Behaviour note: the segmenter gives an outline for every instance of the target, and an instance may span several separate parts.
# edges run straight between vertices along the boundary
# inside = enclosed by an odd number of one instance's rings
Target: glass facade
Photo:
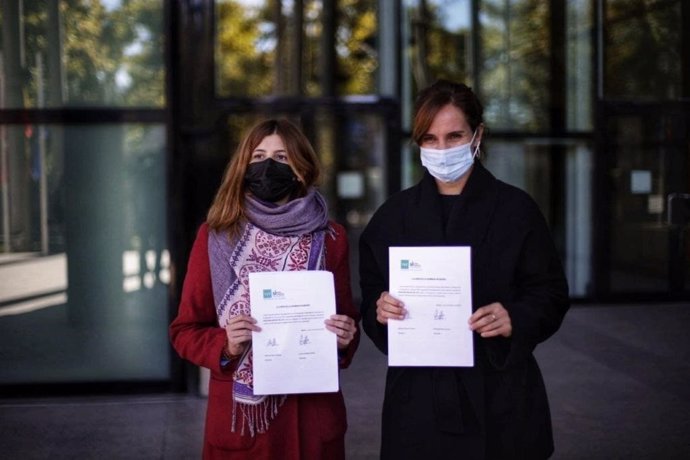
[[[48,108],[101,106],[116,107],[163,107],[165,103],[163,48],[163,20],[161,1],[140,2],[63,0],[59,1],[23,0],[0,2],[0,13],[2,20],[2,58],[0,62],[2,93],[0,108]]]
[[[528,192],[537,202],[552,229],[562,228],[564,233],[555,235],[556,242],[564,256],[563,261],[571,296],[575,298],[587,296],[590,291],[594,273],[591,268],[592,239],[589,231],[593,218],[591,200],[593,161],[592,146],[586,142],[574,140],[540,140],[529,139],[520,141],[500,141],[491,143],[491,151],[484,160],[484,164],[497,178],[514,185]]]
[[[166,327],[176,311],[189,250],[227,164],[245,129],[259,118],[285,116],[299,123],[317,150],[325,170],[322,186],[334,219],[346,225],[350,239],[353,291],[358,298],[357,239],[373,212],[390,195],[417,182],[422,172],[417,151],[409,140],[414,94],[439,77],[462,81],[476,89],[485,107],[484,164],[499,178],[532,194],[548,221],[566,270],[574,300],[677,299],[690,291],[690,204],[690,35],[682,26],[690,22],[689,2],[638,0],[223,0],[210,1],[78,0],[0,0],[0,354],[3,358],[0,385],[71,382],[170,382],[184,387],[187,371],[170,354]]]
[[[514,130],[526,132],[547,132],[549,127],[550,82],[555,76],[550,74],[550,64],[554,50],[552,39],[552,30],[549,26],[550,14],[547,1],[521,1],[485,0],[480,2],[479,45],[479,94],[485,105],[485,116],[492,128],[498,130]]]
[[[679,1],[655,2],[638,0],[630,2],[606,1],[602,9],[602,43],[603,63],[601,108],[602,121],[597,128],[602,135],[601,148],[601,165],[608,176],[605,211],[608,225],[602,229],[606,254],[602,261],[607,270],[601,274],[612,293],[686,293],[690,286],[690,251],[687,242],[688,218],[672,221],[671,207],[688,208],[690,200],[687,193],[690,188],[690,106],[686,103],[688,96],[688,36],[683,27],[688,17],[688,3]]]
[[[167,380],[170,372],[167,331],[167,289],[172,274],[166,232],[165,126],[151,125],[106,125],[32,126],[28,128],[6,128],[7,137],[24,137],[30,132],[44,137],[45,152],[41,152],[41,142],[25,142],[33,157],[46,158],[45,162],[33,159],[30,173],[22,180],[26,195],[25,218],[3,212],[3,219],[10,231],[1,265],[0,349],[3,356],[0,383],[9,384],[50,382],[144,380]],[[18,209],[13,192],[8,199],[13,209]],[[21,174],[11,174],[13,190]]]
[[[687,137],[688,115],[686,111],[673,106],[649,107],[645,114],[622,110],[610,116],[606,127],[608,156],[610,160],[611,182],[611,222],[608,234],[610,242],[609,275],[612,292],[627,292],[633,285],[638,292],[681,291],[690,287],[690,276],[688,252],[684,244],[687,224],[674,225],[670,220],[669,208],[672,196],[688,188],[688,146]]]
[[[76,0],[50,1],[0,1],[2,27],[0,53],[0,169],[2,173],[0,209],[0,351],[0,385],[153,381],[170,381],[170,356],[167,334],[169,287],[173,273],[168,241],[168,129],[164,110],[166,105],[163,2],[82,1]]]
[[[566,117],[565,127],[568,132],[591,132],[594,122],[594,106],[593,102],[594,88],[594,38],[593,34],[594,6],[593,2],[589,0],[566,1],[565,67]]]
[[[605,76],[604,87],[605,97],[613,99],[642,100],[675,100],[682,97],[682,82],[684,77],[681,72],[682,65],[687,56],[682,57],[683,17],[681,0],[658,2],[646,0],[609,0],[605,2],[603,39],[604,65]]]
[[[376,73],[378,65],[378,53],[376,42],[378,18],[376,0],[344,1],[338,2],[318,0],[274,1],[221,0],[216,2],[215,59],[216,93],[221,97],[309,96],[356,95],[375,93]]]
[[[405,0],[405,35],[407,66],[404,70],[411,73],[414,84],[413,91],[430,83],[437,78],[443,78],[461,81],[470,81],[473,69],[471,40],[472,36],[470,0],[433,0],[427,1]]]

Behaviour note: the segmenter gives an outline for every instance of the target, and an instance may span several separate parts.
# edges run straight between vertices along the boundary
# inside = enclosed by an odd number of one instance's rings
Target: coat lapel
[[[449,244],[470,246],[474,249],[480,246],[486,237],[489,226],[496,208],[497,200],[497,190],[495,178],[477,161],[460,198],[452,210],[446,228],[446,240]]]
[[[424,246],[435,245],[440,245],[444,243],[444,231],[442,221],[442,215],[441,202],[438,195],[434,178],[426,171],[424,176],[418,184],[410,202],[404,210],[403,227],[404,240],[411,246],[416,245]]]
[[[434,178],[427,172],[418,184],[410,202],[404,211],[403,228],[404,239],[410,245],[461,245],[476,248],[481,244],[485,237],[497,204],[497,194],[496,179],[477,161],[462,193],[451,211],[446,227],[443,226],[441,203]]]

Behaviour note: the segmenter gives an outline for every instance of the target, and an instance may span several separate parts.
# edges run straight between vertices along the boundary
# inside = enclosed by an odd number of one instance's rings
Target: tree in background
[[[163,1],[137,0],[122,0],[105,2],[100,0],[24,0],[17,16],[4,20],[14,23],[17,33],[13,35],[5,34],[2,46],[4,54],[14,50],[22,56],[11,68],[5,67],[5,73],[14,76],[22,90],[20,100],[11,105],[19,107],[116,106],[162,107],[165,103],[164,50],[164,34],[162,22]]]
[[[537,0],[506,1],[502,0],[486,0],[481,2],[481,37],[480,50],[481,54],[479,86],[485,105],[486,115],[494,128],[534,131],[549,128],[549,114],[550,46],[549,13],[548,2]]]
[[[605,42],[605,93],[608,98],[637,98],[663,100],[672,100],[680,97],[682,93],[681,65],[683,58],[680,53],[682,40],[681,1],[613,0],[607,2],[605,15],[607,24]]]

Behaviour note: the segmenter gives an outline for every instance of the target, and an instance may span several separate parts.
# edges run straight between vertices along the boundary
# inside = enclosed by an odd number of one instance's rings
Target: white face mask
[[[456,181],[466,174],[473,164],[476,157],[479,151],[479,142],[472,153],[472,143],[477,132],[476,129],[469,143],[447,149],[439,150],[420,147],[422,165],[426,168],[432,176],[443,182],[452,182]]]

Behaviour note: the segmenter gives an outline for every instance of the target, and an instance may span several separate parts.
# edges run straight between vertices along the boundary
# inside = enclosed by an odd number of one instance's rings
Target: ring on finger
[[[492,321],[492,322],[496,321],[497,318],[495,314],[492,313],[491,317]]]

